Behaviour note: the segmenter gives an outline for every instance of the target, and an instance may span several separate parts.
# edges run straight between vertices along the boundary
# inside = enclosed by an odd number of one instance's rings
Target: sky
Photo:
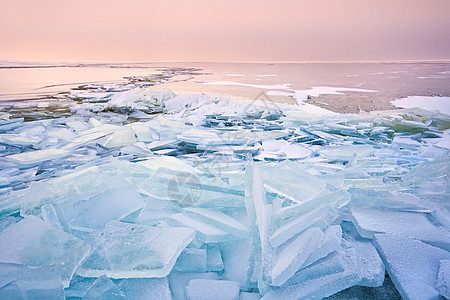
[[[450,59],[450,0],[234,0],[169,0],[165,1],[141,0],[128,1],[124,0],[0,0],[0,60],[155,61],[306,61],[407,60]]]

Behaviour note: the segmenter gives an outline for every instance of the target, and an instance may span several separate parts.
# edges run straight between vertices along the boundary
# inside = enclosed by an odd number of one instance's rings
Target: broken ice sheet
[[[0,262],[20,264],[37,267],[47,270],[53,271],[61,276],[64,287],[68,287],[75,270],[81,261],[88,255],[90,248],[85,242],[66,233],[60,230],[55,229],[37,217],[33,216],[28,216],[20,222],[8,228],[4,231],[0,233]]]
[[[77,270],[77,274],[86,277],[97,277],[103,274],[112,278],[141,278],[164,277],[168,275],[175,264],[178,257],[186,246],[192,241],[195,235],[194,230],[187,228],[159,228],[147,225],[130,224],[116,221],[112,221],[107,223],[101,235],[94,235],[94,247],[93,251]]]
[[[370,239],[380,231],[415,238],[439,247],[447,247],[448,233],[442,226],[450,228],[448,197],[448,117],[420,110],[409,110],[341,115],[307,105],[280,104],[277,109],[248,101],[235,101],[212,95],[175,95],[167,90],[96,84],[79,94],[86,103],[74,105],[71,117],[28,122],[0,114],[0,149],[3,155],[0,161],[0,228],[16,239],[23,230],[13,234],[10,230],[20,228],[21,216],[39,215],[52,231],[69,233],[86,239],[95,249],[77,271],[85,277],[76,276],[65,296],[84,297],[88,291],[96,298],[114,296],[133,298],[165,298],[186,299],[186,286],[192,296],[199,295],[210,286],[198,282],[188,283],[193,279],[208,279],[222,287],[221,281],[232,281],[242,290],[238,295],[243,299],[284,297],[288,299],[315,297],[320,298],[352,285],[377,286],[383,282],[384,266]],[[428,284],[445,295],[445,265],[439,272],[440,280]],[[300,243],[298,239],[309,231],[315,231],[320,237],[316,243]],[[9,282],[0,292],[18,292],[21,288],[19,282]],[[64,151],[66,156],[42,155],[53,149]],[[184,196],[194,191],[200,193],[185,203]],[[125,91],[107,93],[101,99],[99,91]],[[193,184],[180,185],[188,176]],[[350,219],[357,228],[348,229]],[[253,159],[261,162],[246,166]],[[399,277],[413,276],[404,272]],[[118,280],[99,276],[105,274]]]

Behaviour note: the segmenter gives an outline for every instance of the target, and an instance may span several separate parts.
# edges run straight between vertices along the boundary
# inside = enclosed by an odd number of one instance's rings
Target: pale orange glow
[[[0,0],[0,59],[87,60],[201,61],[298,60],[369,60],[398,59],[450,59],[450,0],[317,0],[313,1],[285,0],[240,1],[236,0],[182,0],[166,1],[138,0],[134,1],[116,0],[81,0],[77,1],[57,0]]]

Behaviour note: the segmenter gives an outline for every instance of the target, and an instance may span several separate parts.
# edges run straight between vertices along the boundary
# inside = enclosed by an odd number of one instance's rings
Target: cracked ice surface
[[[401,296],[407,299],[429,299],[448,295],[450,248],[449,182],[450,164],[448,143],[450,116],[433,111],[407,109],[345,115],[333,113],[307,104],[289,105],[262,100],[236,101],[212,95],[177,95],[166,89],[136,89],[99,95],[86,91],[76,94],[81,103],[71,106],[72,116],[27,122],[4,113],[0,119],[0,298],[23,297],[150,299],[289,299],[321,299],[353,286],[370,287],[382,286],[387,271]]]

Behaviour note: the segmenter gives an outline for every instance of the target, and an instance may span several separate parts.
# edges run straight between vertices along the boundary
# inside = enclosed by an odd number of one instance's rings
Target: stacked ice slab
[[[261,101],[234,101],[210,95],[175,95],[167,90],[137,89],[108,95],[109,101],[86,102],[72,107],[73,116],[29,122],[4,114],[0,119],[0,299],[18,298],[31,299],[321,299],[347,289],[346,295],[352,295],[353,288],[382,286],[388,275],[404,299],[434,299],[450,296],[449,134],[450,116],[416,109],[344,115],[312,109],[307,105],[277,105]],[[84,99],[97,99],[96,94],[84,91]]]

